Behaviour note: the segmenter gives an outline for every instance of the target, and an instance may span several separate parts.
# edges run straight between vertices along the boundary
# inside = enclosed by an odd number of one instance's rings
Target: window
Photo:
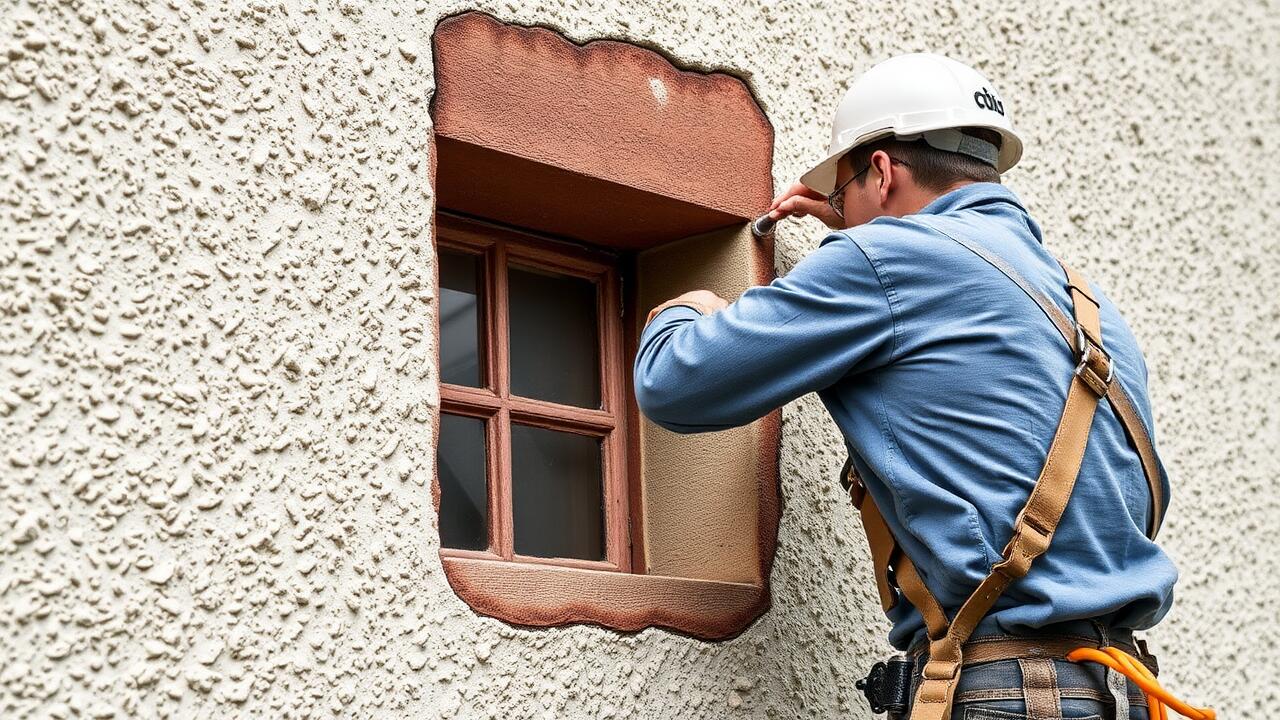
[[[772,198],[772,128],[743,82],[729,74],[683,71],[652,50],[608,40],[577,45],[546,28],[510,26],[481,13],[467,12],[440,21],[432,38],[435,75],[431,172],[437,211],[432,231],[439,285],[437,308],[440,394],[436,473],[432,487],[442,570],[457,596],[472,610],[526,627],[588,622],[627,632],[656,626],[711,640],[737,635],[767,609],[779,514],[778,475],[779,411],[746,426],[704,435],[675,435],[637,416],[630,387],[630,365],[648,308],[690,288],[708,288],[727,298],[773,278],[772,241],[752,239],[746,223]]]
[[[631,570],[626,443],[629,404],[624,394],[630,367],[622,361],[621,302],[616,255],[584,249],[489,224],[443,215],[437,219],[439,290],[441,412],[438,451],[442,553],[457,557],[548,563],[592,569],[624,571]]]

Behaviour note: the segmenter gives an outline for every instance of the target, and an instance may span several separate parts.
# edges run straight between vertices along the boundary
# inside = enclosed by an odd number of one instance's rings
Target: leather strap
[[[850,457],[846,462],[842,475],[842,481],[849,493],[852,503],[859,510],[871,555],[877,587],[883,610],[887,612],[897,605],[898,595],[891,581],[889,575],[894,554],[898,552],[897,544],[876,504],[871,500],[859,475]]]
[[[896,577],[904,595],[921,614],[925,622],[929,637],[939,637],[946,633],[949,623],[944,609],[928,589],[914,564],[899,548],[895,559]]]
[[[1106,396],[1123,427],[1131,444],[1138,453],[1150,494],[1149,520],[1146,532],[1148,538],[1155,540],[1163,521],[1163,489],[1157,457],[1152,440],[1128,392],[1118,377],[1108,387]],[[1051,321],[1069,345],[1074,348],[1076,343],[1075,326],[1053,301],[1037,290],[1019,273],[1001,258],[977,244],[950,234],[928,223],[921,223],[969,250],[1008,277],[1033,301]],[[1081,278],[1080,282],[1069,280],[1069,289],[1088,286]],[[1077,290],[1072,290],[1073,303],[1077,298]],[[1097,312],[1097,303],[1093,300],[1093,312]]]
[[[849,492],[853,505],[859,509],[870,551],[878,591],[885,613],[896,606],[899,598],[898,589],[922,615],[931,636],[944,634],[948,623],[945,612],[934,596],[929,592],[916,568],[897,543],[874,501],[867,492],[864,484],[853,463],[852,456],[846,461],[841,480]]]
[[[1062,716],[1056,670],[1053,661],[1045,658],[1023,658],[1018,660],[1022,678],[1024,705],[1028,718],[1058,718]]]
[[[1064,659],[1069,652],[1080,647],[1102,647],[1096,638],[1068,636],[1050,637],[1008,638],[981,638],[966,642],[962,648],[965,667],[986,662],[1025,658]],[[1116,641],[1109,644],[1133,656],[1154,671],[1155,665],[1154,658],[1139,650],[1136,645],[1121,641]]]

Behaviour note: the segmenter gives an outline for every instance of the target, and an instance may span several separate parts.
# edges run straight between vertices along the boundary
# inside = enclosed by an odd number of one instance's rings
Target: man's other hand
[[[842,229],[844,221],[832,209],[825,196],[800,183],[796,182],[774,200],[769,209],[769,216],[775,220],[787,217],[798,217],[813,216],[832,229]]]
[[[649,314],[646,323],[651,322],[658,313],[672,306],[683,305],[691,307],[704,314],[709,314],[720,310],[728,306],[729,302],[711,291],[700,289],[686,292],[655,307]]]
[[[711,312],[720,310],[728,306],[729,302],[717,295],[713,291],[700,289],[687,292],[674,298],[675,302],[685,301],[705,307]]]

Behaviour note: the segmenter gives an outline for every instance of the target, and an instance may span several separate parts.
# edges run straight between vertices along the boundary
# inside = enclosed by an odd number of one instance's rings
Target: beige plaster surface
[[[684,68],[726,70],[750,82],[776,131],[775,180],[790,183],[826,145],[828,113],[852,76],[893,52],[936,49],[977,64],[995,79],[1028,149],[1007,180],[1044,224],[1049,244],[1088,273],[1124,310],[1148,354],[1158,439],[1175,488],[1162,539],[1184,572],[1173,612],[1150,636],[1170,688],[1217,705],[1227,717],[1265,718],[1280,710],[1275,647],[1280,641],[1280,571],[1269,543],[1280,528],[1280,377],[1280,238],[1274,199],[1280,190],[1280,6],[1267,2],[1130,2],[816,3],[791,0],[443,2],[21,2],[0,11],[0,637],[0,717],[828,718],[867,714],[851,683],[887,646],[859,526],[832,479],[841,462],[837,432],[812,396],[785,408],[781,465],[785,507],[773,577],[773,609],[734,641],[710,644],[654,630],[624,636],[589,626],[535,631],[476,616],[450,590],[441,571],[428,485],[437,390],[433,358],[429,166],[430,32],[441,16],[478,6],[507,21],[554,26],[579,42],[608,36],[659,48]],[[822,237],[812,221],[784,224],[777,242],[783,272]]]
[[[758,531],[762,508],[768,516],[776,501],[754,490],[763,482],[758,471],[761,453],[777,447],[776,439],[770,443],[768,420],[715,433],[677,434],[648,421],[641,426],[641,449],[643,473],[644,539],[648,573],[654,574],[760,584],[763,549]],[[757,281],[757,268],[752,265],[757,242],[746,227],[703,234],[642,252],[637,263],[639,324],[646,320],[649,309],[691,288],[705,288],[731,300]]]

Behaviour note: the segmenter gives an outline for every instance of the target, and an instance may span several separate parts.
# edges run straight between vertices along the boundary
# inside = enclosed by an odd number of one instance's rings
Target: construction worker
[[[1154,660],[1132,632],[1153,627],[1169,609],[1178,572],[1152,539],[1168,502],[1168,481],[1154,450],[1146,365],[1135,337],[1104,292],[1055,260],[1023,202],[999,181],[1023,152],[1010,120],[1010,103],[975,69],[939,55],[911,53],[872,67],[851,86],[836,110],[828,155],[773,202],[768,218],[813,216],[833,230],[783,278],[747,290],[732,304],[706,290],[691,290],[652,309],[633,366],[639,408],[658,425],[683,434],[741,426],[809,392],[816,391],[845,438],[850,460],[842,474],[867,529],[882,602],[893,625],[888,641],[906,657],[877,665],[861,684],[875,711],[916,720],[1050,718],[1158,718],[1161,702],[1211,717],[1154,691]]]

